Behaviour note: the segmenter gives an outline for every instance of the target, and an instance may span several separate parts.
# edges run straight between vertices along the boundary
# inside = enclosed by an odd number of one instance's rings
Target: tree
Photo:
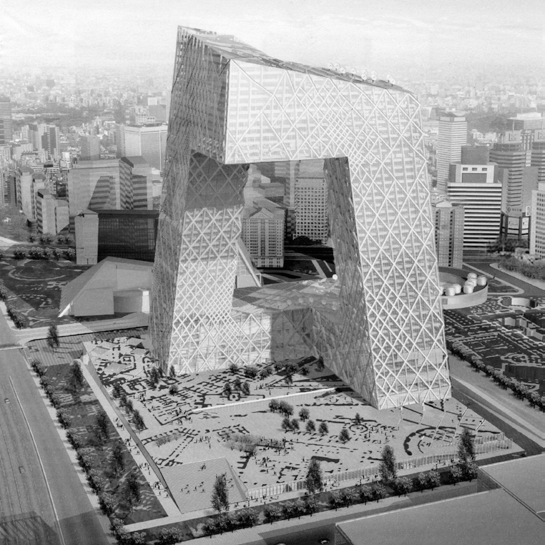
[[[136,473],[131,471],[129,474],[124,487],[125,495],[129,504],[131,507],[139,502],[141,497],[140,483],[137,478]]]
[[[305,421],[309,419],[310,414],[308,409],[306,408],[302,408],[299,412],[299,416],[300,420]]]
[[[277,520],[281,517],[281,509],[278,505],[274,504],[267,504],[264,509],[265,521],[272,523]]]
[[[351,488],[347,488],[349,489],[343,489],[340,496],[341,504],[346,507],[350,506],[355,502],[357,497],[356,492]]]
[[[110,468],[112,472],[116,477],[124,470],[125,466],[124,450],[120,442],[116,441],[113,446],[112,450],[112,454],[110,460]]]
[[[461,468],[462,472],[464,478],[470,481],[477,477],[478,473],[478,467],[476,463],[474,462],[468,462],[464,464],[463,464]]]
[[[123,393],[124,393],[122,385],[118,382],[116,382],[113,387],[112,394],[113,397],[117,399],[120,398]]]
[[[427,475],[427,486],[433,490],[435,488],[439,486],[440,486],[440,476],[438,472],[436,471],[430,471]]]
[[[236,363],[232,362],[228,367],[228,369],[232,374],[236,374],[238,372],[239,368],[239,367]]]
[[[278,409],[281,414],[288,417],[293,415],[294,411],[294,409],[292,405],[287,402],[283,400],[279,402]]]
[[[216,476],[211,499],[213,508],[220,513],[225,510],[226,512],[229,508],[229,503],[227,483],[227,478],[225,473],[220,475]]]
[[[107,492],[103,492],[98,495],[99,503],[100,508],[105,515],[110,516],[114,511],[117,504],[115,497],[111,494]]]
[[[369,501],[373,501],[373,491],[371,487],[367,485],[362,485],[364,486],[359,487],[359,496],[361,501],[365,504]]]
[[[345,428],[343,428],[340,433],[339,436],[339,440],[343,443],[344,443],[348,442],[351,438],[349,431]]]
[[[81,369],[80,364],[76,359],[70,367],[70,376],[68,380],[70,385],[73,390],[77,390],[81,388],[84,380],[83,373]]]
[[[242,528],[250,528],[256,525],[258,520],[258,516],[256,512],[252,509],[242,509],[236,513],[236,523],[237,527]]]
[[[393,483],[393,487],[396,492],[400,495],[405,495],[412,491],[413,486],[411,478],[405,477],[397,477]]]
[[[241,390],[244,395],[250,395],[250,385],[247,381],[242,384]]]
[[[462,471],[459,465],[453,465],[450,469],[449,473],[451,482],[455,485],[462,479]]]
[[[231,384],[228,382],[227,382],[224,387],[224,394],[226,398],[229,398],[232,394],[233,390]]]
[[[48,329],[47,339],[47,343],[51,348],[58,347],[60,343],[57,326],[53,324]]]
[[[177,394],[178,392],[178,386],[176,385],[171,385],[169,389],[169,394],[173,396]]]
[[[428,481],[427,476],[425,473],[421,472],[422,473],[419,473],[416,479],[417,488],[423,491],[428,487]]]
[[[382,484],[379,483],[372,486],[372,491],[373,501],[374,499],[378,503],[380,499],[382,499],[386,497],[386,490]]]
[[[300,427],[299,425],[299,421],[295,418],[291,420],[291,427],[292,431],[299,431]]]
[[[278,412],[280,407],[280,404],[278,400],[276,399],[272,399],[269,403],[269,410],[272,412]]]
[[[102,408],[97,413],[95,420],[95,424],[97,428],[97,435],[100,442],[103,443],[108,440],[109,436],[109,428],[108,423],[109,419],[106,413]]]
[[[320,434],[320,435],[324,435],[328,433],[329,433],[329,431],[327,423],[324,421],[322,421],[319,426],[318,430]]]
[[[397,476],[397,472],[395,455],[393,449],[390,445],[385,445],[382,451],[381,457],[382,459],[379,468],[379,472],[381,476],[381,480],[386,484],[390,482],[395,480]]]
[[[462,432],[459,437],[458,444],[458,456],[461,463],[466,464],[474,461],[476,457],[474,441],[474,437],[468,428],[464,428]]]
[[[356,412],[355,418],[354,420],[356,425],[359,425],[363,423],[363,419],[358,412],[357,414]]]
[[[322,472],[320,464],[316,459],[312,458],[309,464],[305,480],[305,484],[309,494],[314,494],[323,490],[324,485]]]
[[[133,423],[137,431],[140,432],[146,429],[145,423],[141,415],[138,410],[134,410],[133,413]]]
[[[292,422],[288,416],[285,416],[281,424],[281,427],[284,432],[287,432],[292,430]]]
[[[330,506],[336,510],[338,509],[338,507],[342,505],[341,491],[337,490],[333,490],[329,498],[329,502]]]
[[[240,378],[241,377],[236,377],[233,382],[233,385],[234,389],[240,391],[242,387],[242,382]]]
[[[315,424],[313,420],[309,420],[306,425],[306,431],[309,433],[314,433],[316,429],[316,428]]]
[[[184,536],[183,531],[175,527],[169,528],[162,528],[158,537],[159,539],[158,543],[161,545],[174,545],[182,541]]]
[[[255,378],[258,374],[259,372],[257,367],[252,365],[251,365],[244,367],[244,373],[246,377],[251,379]]]

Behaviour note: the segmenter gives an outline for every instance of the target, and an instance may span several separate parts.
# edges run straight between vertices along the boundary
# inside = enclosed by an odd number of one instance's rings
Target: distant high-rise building
[[[531,166],[537,168],[537,176],[539,184],[545,183],[545,130],[541,131],[538,131],[532,144],[531,153]]]
[[[505,185],[501,235],[506,238],[528,239],[531,208],[532,191],[537,189],[538,177],[538,168],[527,165],[527,153],[522,140],[521,131],[506,131],[501,135],[499,140],[490,151],[490,160],[497,164],[500,170],[498,175],[503,176]]]
[[[118,151],[118,157],[122,157],[141,156],[153,167],[160,170],[164,169],[165,159],[167,128],[167,124],[156,124],[154,125],[141,126],[123,125],[119,126]]]
[[[315,241],[320,241],[325,243],[328,239],[329,231],[328,187],[325,178],[323,177],[308,178],[298,177],[295,181],[294,194],[296,224],[295,231],[295,237],[303,236]]]
[[[4,145],[9,143],[13,139],[12,119],[12,115],[11,102],[9,98],[5,96],[0,96],[0,145]]]
[[[539,259],[545,259],[545,181],[539,184],[538,189],[533,191],[532,202],[532,217],[530,243],[530,254],[534,254]]]
[[[435,238],[438,263],[439,266],[461,268],[463,264],[464,228],[464,206],[459,204],[453,205],[448,199],[444,198],[438,202],[432,204],[432,210],[434,215],[435,227]]]
[[[472,253],[481,253],[486,252],[489,246],[497,241],[500,234],[502,207],[502,198],[503,186],[497,179],[495,168],[496,164],[480,162],[476,164],[465,164],[459,163],[450,165],[450,174],[448,186],[448,197],[453,205],[462,205],[464,209],[464,234],[463,243],[464,255]]]
[[[451,163],[456,163],[461,161],[461,149],[467,142],[467,123],[464,115],[452,114],[444,115],[439,118],[439,128],[437,148],[436,152],[437,162],[437,188],[439,192],[446,194],[449,177],[449,167]]]
[[[88,161],[80,161],[68,172],[68,196],[71,218],[77,215],[82,211],[94,207],[99,210],[105,207],[115,209],[120,209],[119,159]]]
[[[85,135],[80,138],[81,154],[81,160],[90,160],[92,161],[100,159],[100,138],[95,135]]]
[[[284,244],[285,210],[272,202],[265,199],[256,199],[253,206],[245,209],[242,221],[242,239],[255,266],[259,268],[282,268],[284,263]]]

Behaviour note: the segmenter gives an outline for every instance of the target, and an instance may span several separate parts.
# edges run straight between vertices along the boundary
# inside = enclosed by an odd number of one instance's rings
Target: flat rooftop
[[[349,521],[337,524],[337,528],[348,540],[351,545],[399,545],[536,545],[543,542],[545,526],[542,521],[503,489],[498,489],[472,495]]]
[[[545,520],[545,454],[514,460],[513,460],[483,467],[482,469],[494,479],[503,487],[507,489]]]

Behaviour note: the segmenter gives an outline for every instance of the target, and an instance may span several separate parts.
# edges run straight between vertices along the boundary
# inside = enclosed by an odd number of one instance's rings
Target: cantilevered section
[[[280,329],[318,355],[346,382],[379,409],[448,397],[450,392],[430,202],[418,101],[412,94],[384,82],[369,82],[357,76],[285,62],[270,57],[230,37],[184,28],[179,28],[168,137],[164,203],[161,212],[155,265],[150,329],[156,353],[162,365],[184,373],[222,367],[231,362],[249,364],[275,355],[274,347],[282,344]],[[245,183],[248,163],[324,158],[330,194],[330,214],[338,279],[329,290],[335,293],[335,303],[321,304],[319,292],[309,307],[302,301],[300,309],[287,308],[280,319],[272,309],[249,312],[233,297]]]

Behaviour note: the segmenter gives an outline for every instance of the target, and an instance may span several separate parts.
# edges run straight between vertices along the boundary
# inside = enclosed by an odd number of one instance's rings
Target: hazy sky
[[[173,66],[177,25],[190,26],[235,35],[242,40],[272,55],[290,60],[319,65],[335,62],[360,69],[375,69],[380,77],[396,65],[415,64],[426,67],[439,64],[484,63],[491,65],[505,63],[530,63],[545,68],[545,0],[0,0],[0,64],[38,66],[45,63],[86,64],[148,62]]]

